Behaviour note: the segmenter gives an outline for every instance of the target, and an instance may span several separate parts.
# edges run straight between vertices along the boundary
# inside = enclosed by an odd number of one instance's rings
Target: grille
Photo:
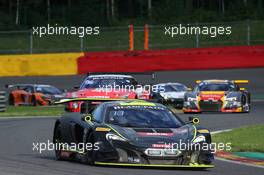
[[[199,104],[201,111],[215,112],[220,111],[221,111],[222,103],[222,101],[212,102],[214,101],[200,101]]]

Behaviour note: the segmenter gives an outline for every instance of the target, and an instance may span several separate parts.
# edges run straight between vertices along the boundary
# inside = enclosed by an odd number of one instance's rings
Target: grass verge
[[[64,107],[62,106],[36,106],[38,107],[32,106],[22,106],[16,107],[12,106],[8,106],[6,112],[2,112],[0,113],[0,117],[4,117],[25,116],[59,116],[64,113]]]
[[[255,125],[243,127],[227,132],[216,134],[212,136],[213,142],[218,143],[231,143],[231,147],[232,147],[231,151],[234,152],[264,152],[264,139],[263,134],[264,128],[264,124],[260,124],[262,125]]]

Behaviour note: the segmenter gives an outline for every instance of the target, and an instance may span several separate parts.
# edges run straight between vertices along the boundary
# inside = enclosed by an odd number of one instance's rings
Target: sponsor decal
[[[136,133],[140,136],[166,136],[170,137],[174,135],[174,133],[156,133],[142,132],[138,132]]]

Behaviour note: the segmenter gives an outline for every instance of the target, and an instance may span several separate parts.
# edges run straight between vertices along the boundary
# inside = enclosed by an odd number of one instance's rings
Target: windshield
[[[117,125],[124,127],[146,128],[177,128],[183,125],[182,124],[182,123],[172,112],[165,108],[160,107],[144,106],[130,106],[122,107],[124,106],[120,106],[116,107],[109,107],[108,110],[105,120],[106,120],[106,123]]]
[[[197,88],[198,91],[234,91],[236,90],[236,86],[232,83],[201,83]]]
[[[62,94],[61,90],[58,89],[58,88],[51,86],[37,86],[36,88],[36,92],[39,92],[45,94],[53,95],[58,94]]]
[[[178,85],[174,84],[176,85],[169,85],[165,86],[165,92],[178,92],[187,91],[187,88],[183,85],[178,84],[180,85]]]
[[[133,78],[115,77],[98,77],[94,78],[87,78],[83,83],[81,86],[81,89],[98,88],[120,88],[122,89],[131,88],[131,86],[135,86],[137,83]]]

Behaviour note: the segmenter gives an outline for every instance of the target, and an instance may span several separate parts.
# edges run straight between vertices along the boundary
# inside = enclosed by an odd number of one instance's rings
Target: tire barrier
[[[166,50],[137,51],[129,52],[125,51],[113,52],[94,52],[86,53],[78,59],[78,74],[85,74],[88,72],[135,72],[158,71],[192,70],[226,69],[243,68],[251,68],[264,67],[264,46],[232,46],[228,47],[204,48],[190,48]]]
[[[27,76],[58,75],[73,75],[77,74],[77,58],[84,54],[82,53],[64,53],[60,54],[43,54],[21,55],[4,55],[0,56],[0,76]]]
[[[227,69],[244,68],[251,68],[264,67],[264,46],[232,46],[228,47],[202,48],[182,48],[167,50],[132,51],[97,52],[81,53],[42,54],[22,55],[4,55],[0,56],[0,76],[47,76],[68,75],[85,74],[88,72],[137,72],[160,71],[191,70]]]
[[[6,92],[4,91],[0,91],[0,112],[5,112],[6,110]]]

